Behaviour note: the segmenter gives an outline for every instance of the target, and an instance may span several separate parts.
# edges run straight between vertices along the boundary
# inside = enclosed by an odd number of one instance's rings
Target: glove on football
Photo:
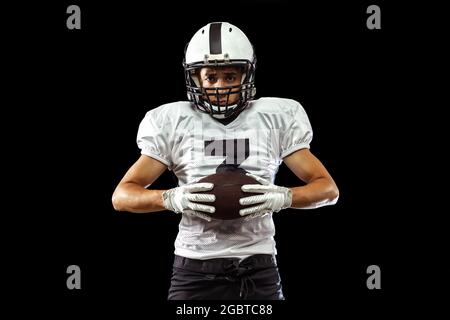
[[[257,205],[242,209],[239,212],[241,216],[245,216],[247,220],[263,216],[271,212],[277,212],[283,209],[291,207],[292,201],[292,193],[290,189],[285,187],[277,186],[268,181],[253,174],[248,173],[246,174],[262,184],[251,184],[243,185],[241,188],[244,192],[261,193],[261,195],[257,195],[241,198],[238,202],[242,205],[246,205],[257,204]]]
[[[215,195],[211,194],[201,194],[195,193],[201,191],[211,191],[215,185],[211,183],[194,183],[167,190],[162,194],[164,207],[169,210],[177,213],[181,213],[197,217],[211,222],[211,217],[204,213],[215,213],[215,207],[208,205],[196,203],[197,202],[215,202]]]

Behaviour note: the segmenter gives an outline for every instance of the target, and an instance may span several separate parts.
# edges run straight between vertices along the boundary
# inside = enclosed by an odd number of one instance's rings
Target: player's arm
[[[138,213],[154,212],[159,211],[166,210],[163,204],[162,193],[166,190],[149,190],[145,188],[150,185],[167,169],[166,165],[152,158],[142,154],[141,157],[133,164],[119,183],[114,192],[112,198],[112,202],[116,211],[126,211]]]
[[[114,208],[118,211],[125,211],[137,213],[143,213],[169,210],[178,213],[182,213],[209,221],[212,219],[206,213],[212,213],[216,210],[213,205],[202,204],[197,202],[207,202],[211,203],[215,201],[215,196],[212,194],[197,194],[200,192],[212,190],[214,185],[211,183],[195,183],[174,188],[167,190],[149,190],[145,188],[149,186],[168,168],[164,164],[148,156],[142,155],[132,167],[128,171],[118,185],[113,195],[112,200]]]
[[[322,163],[311,153],[309,149],[301,149],[285,157],[283,160],[289,169],[300,179],[306,183],[307,185],[291,188],[292,194],[292,202],[291,207],[296,208],[314,208],[326,205],[335,204],[339,196],[339,191],[332,177]]]

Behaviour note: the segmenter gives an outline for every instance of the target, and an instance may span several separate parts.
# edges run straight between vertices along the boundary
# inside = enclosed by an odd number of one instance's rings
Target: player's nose
[[[227,86],[223,80],[219,78],[214,85],[214,88],[216,88],[218,94],[226,94],[228,93],[228,89],[223,89],[217,90],[217,88],[222,88]]]

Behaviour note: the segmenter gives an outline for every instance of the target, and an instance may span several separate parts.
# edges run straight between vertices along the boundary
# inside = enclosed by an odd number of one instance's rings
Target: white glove
[[[211,194],[198,194],[194,192],[213,190],[214,184],[212,183],[194,183],[167,190],[162,194],[164,207],[169,210],[178,213],[182,213],[201,218],[208,221],[211,221],[211,217],[201,212],[214,213],[216,207],[207,205],[196,203],[196,201],[203,202],[215,202],[215,195]]]
[[[240,216],[246,216],[246,221],[257,217],[261,217],[271,212],[277,212],[282,209],[289,208],[292,203],[292,193],[290,189],[285,187],[277,186],[266,180],[257,176],[247,173],[246,175],[255,179],[262,184],[249,184],[241,186],[242,192],[263,193],[259,195],[240,198],[239,203],[242,205],[258,204],[258,205],[239,210]]]

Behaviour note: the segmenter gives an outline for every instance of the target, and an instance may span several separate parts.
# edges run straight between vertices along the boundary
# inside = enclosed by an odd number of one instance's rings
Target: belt
[[[244,259],[241,261],[237,258],[218,258],[203,260],[187,258],[175,255],[174,262],[174,267],[196,272],[206,273],[223,274],[235,273],[243,269],[248,270],[257,268],[258,269],[262,269],[277,266],[275,255],[265,254],[256,254]]]

